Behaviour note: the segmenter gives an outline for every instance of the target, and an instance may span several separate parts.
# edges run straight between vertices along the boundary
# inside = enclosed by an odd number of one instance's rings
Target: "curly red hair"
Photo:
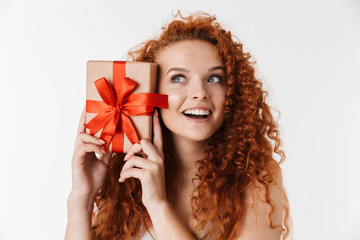
[[[262,83],[256,79],[250,54],[243,52],[243,45],[228,31],[224,30],[216,20],[216,17],[203,12],[184,17],[178,12],[170,23],[163,27],[161,35],[157,38],[146,41],[136,49],[129,53],[130,60],[149,62],[155,62],[161,50],[174,43],[184,40],[203,40],[209,42],[215,46],[226,70],[226,88],[225,119],[223,125],[211,138],[204,158],[196,162],[197,170],[196,179],[197,183],[191,201],[193,216],[197,221],[197,225],[193,231],[198,234],[202,233],[201,239],[209,238],[214,239],[230,239],[234,237],[241,226],[246,206],[245,199],[245,191],[251,184],[260,183],[265,190],[266,203],[271,207],[269,218],[271,228],[281,228],[284,240],[289,234],[289,210],[287,197],[284,189],[276,180],[281,170],[279,164],[285,160],[284,152],[280,148],[281,143],[278,126],[272,115],[270,107],[266,103],[267,92],[262,89]],[[109,172],[104,185],[97,194],[95,198],[96,208],[93,215],[93,228],[91,232],[92,239],[128,239],[140,237],[151,223],[149,216],[141,200],[141,183],[136,179],[128,179],[124,184],[117,181],[124,161],[122,154],[115,154],[109,165]],[[174,180],[174,175],[169,173],[176,168],[176,161],[168,129],[163,125],[166,183]],[[269,196],[269,186],[278,184],[283,194],[283,215],[284,219],[282,224],[274,226],[272,219],[274,205]],[[279,161],[275,160],[275,154],[279,156]],[[216,227],[208,228],[209,224]]]

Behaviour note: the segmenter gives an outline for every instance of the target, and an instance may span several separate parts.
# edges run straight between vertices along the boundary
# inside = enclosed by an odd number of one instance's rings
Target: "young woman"
[[[282,184],[280,164],[284,159],[284,152],[279,149],[280,143],[279,131],[265,100],[267,94],[262,88],[262,84],[255,77],[249,54],[243,52],[242,44],[235,40],[231,33],[220,26],[215,17],[204,13],[197,13],[185,18],[178,13],[173,21],[165,26],[159,38],[148,40],[130,54],[130,60],[159,63],[158,93],[167,94],[169,107],[153,114],[153,140],[142,139],[139,144],[134,144],[126,155],[106,153],[102,147],[103,141],[84,132],[84,112],[81,118],[72,163],[72,190],[68,199],[68,221],[66,239],[173,239],[281,239],[287,237],[289,230],[289,211],[287,198]],[[96,158],[95,153],[101,154],[101,159]],[[275,160],[276,154],[281,158],[279,162]]]

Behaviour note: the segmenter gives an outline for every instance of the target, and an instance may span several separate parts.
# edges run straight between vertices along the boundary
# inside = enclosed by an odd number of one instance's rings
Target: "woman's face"
[[[221,60],[216,50],[215,46],[205,41],[197,40],[187,40],[178,42],[167,47],[161,51],[157,58],[157,61],[160,67],[159,84],[159,93],[168,95],[168,109],[161,109],[161,114],[164,124],[176,137],[180,137],[195,141],[202,141],[207,139],[213,135],[220,127],[224,120],[224,113],[225,93],[226,89],[225,84],[225,71]]]

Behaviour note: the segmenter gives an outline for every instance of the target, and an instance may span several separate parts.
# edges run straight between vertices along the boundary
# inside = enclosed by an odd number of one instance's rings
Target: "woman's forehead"
[[[195,65],[201,65],[204,67],[208,66],[210,68],[216,66],[222,65],[222,63],[215,46],[208,42],[201,40],[184,40],[186,41],[181,41],[168,46],[159,52],[157,59],[158,64],[163,68],[168,68],[181,67],[185,68],[188,67],[192,67]]]

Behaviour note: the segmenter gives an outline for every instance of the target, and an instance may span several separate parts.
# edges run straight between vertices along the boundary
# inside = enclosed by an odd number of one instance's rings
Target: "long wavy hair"
[[[199,160],[195,163],[197,168],[193,195],[189,204],[197,224],[193,231],[201,239],[232,239],[241,227],[246,208],[245,190],[250,186],[260,183],[265,190],[266,203],[270,206],[270,212],[268,216],[271,228],[281,228],[283,240],[289,235],[289,207],[287,198],[284,188],[276,180],[281,170],[279,164],[283,162],[286,157],[281,149],[281,143],[278,126],[272,115],[270,107],[266,103],[267,92],[262,89],[262,84],[256,77],[250,54],[243,51],[243,45],[230,32],[226,30],[216,21],[216,17],[203,12],[198,12],[185,18],[178,11],[173,17],[172,21],[164,26],[160,36],[142,43],[129,53],[129,60],[135,61],[154,62],[163,49],[174,43],[185,40],[204,40],[215,46],[226,70],[226,86],[225,119],[219,130],[212,136],[204,153],[204,158]],[[117,182],[123,163],[124,154],[114,154],[110,162],[108,172],[104,186],[100,189],[95,198],[95,206],[93,214],[93,227],[91,231],[91,238],[96,240],[121,239],[135,239],[142,235],[151,224],[150,218],[142,202],[140,181],[136,179],[129,179],[123,183]],[[176,160],[169,130],[162,124],[164,143],[166,186],[170,186],[175,176],[171,171],[176,172]],[[277,185],[283,193],[283,221],[279,226],[273,223],[274,204],[269,197],[269,189],[271,185]]]

